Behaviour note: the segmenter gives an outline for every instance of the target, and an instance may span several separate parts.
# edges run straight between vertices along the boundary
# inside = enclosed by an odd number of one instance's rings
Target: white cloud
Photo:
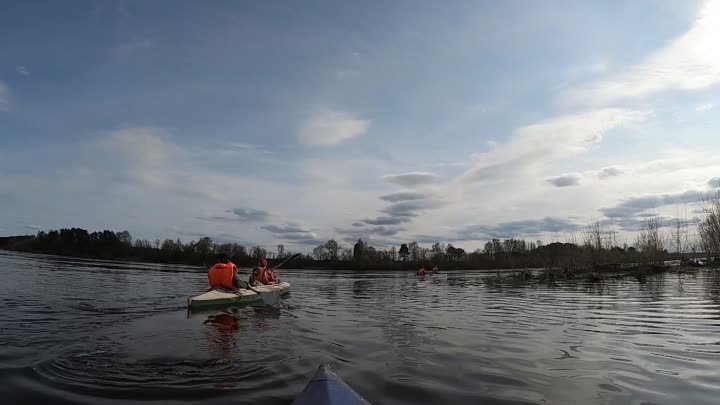
[[[370,123],[366,120],[359,119],[348,113],[327,110],[316,114],[310,117],[301,124],[298,134],[298,139],[301,144],[308,146],[327,146],[337,144],[366,133]]]
[[[142,168],[161,167],[169,163],[171,159],[181,153],[181,149],[176,145],[170,141],[166,133],[162,130],[155,128],[129,128],[116,131],[101,139],[98,144],[103,149],[109,154],[105,156],[112,157],[116,156],[126,158],[129,162]]]
[[[630,67],[617,76],[591,83],[573,90],[564,97],[568,105],[582,105],[605,106],[618,101],[648,97],[663,91],[676,90],[687,91],[703,89],[720,83],[720,48],[717,44],[720,33],[720,2],[708,1],[703,5],[696,20],[687,32],[671,42],[665,47],[654,52],[637,65]]]
[[[607,132],[617,127],[646,120],[650,113],[642,111],[609,108],[556,117],[515,130],[509,142],[495,146],[490,151],[472,155],[476,163],[459,178],[467,182],[491,182],[500,181],[521,171],[536,170],[548,163],[574,156],[586,151],[593,145],[599,143]]]
[[[18,66],[16,69],[17,73],[18,73],[24,76],[30,76],[30,71],[24,66]]]
[[[695,109],[696,112],[702,112],[710,110],[714,108],[715,106],[715,104],[711,103],[707,103],[697,106]]]
[[[10,110],[11,102],[11,92],[9,87],[4,82],[0,81],[0,112],[6,112]]]

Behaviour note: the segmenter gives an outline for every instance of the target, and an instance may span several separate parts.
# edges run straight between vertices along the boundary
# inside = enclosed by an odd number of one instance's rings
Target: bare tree
[[[698,225],[698,235],[701,247],[708,257],[720,257],[720,190],[715,196],[707,198],[703,203],[700,223]]]
[[[419,246],[417,242],[413,241],[408,246],[409,251],[410,255],[412,261],[418,261],[420,258],[420,250]]]
[[[341,260],[346,261],[352,261],[353,259],[353,250],[349,248],[341,248]]]
[[[571,232],[565,235],[565,243],[574,244],[572,245],[577,245],[577,237],[575,232]]]
[[[665,236],[661,230],[662,226],[662,221],[658,215],[652,215],[646,219],[641,230],[638,234],[637,239],[635,244],[637,249],[641,252],[644,260],[649,263],[654,263],[660,261],[664,249],[666,244]]]
[[[396,250],[395,246],[392,246],[388,253],[389,257],[393,263],[395,260],[396,262],[398,257],[397,248]]]
[[[584,233],[583,238],[584,245],[592,248],[599,251],[603,248],[603,237],[604,233],[601,225],[599,221],[592,221],[588,226]]]
[[[674,221],[672,231],[672,238],[674,243],[675,251],[679,254],[683,254],[687,250],[688,240],[688,233],[687,216],[686,212],[684,218],[681,218],[679,212],[678,212],[677,216]]]

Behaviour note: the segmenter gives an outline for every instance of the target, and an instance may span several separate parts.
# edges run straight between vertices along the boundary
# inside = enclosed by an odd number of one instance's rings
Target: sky
[[[67,2],[7,1],[0,16],[0,235],[27,234],[64,227],[127,230],[136,238],[196,240],[205,235],[215,240],[307,251],[331,238],[348,247],[360,238],[378,247],[449,242],[473,251],[493,237],[565,242],[595,220],[612,227],[628,243],[647,215],[694,220],[702,198],[720,189],[720,2],[660,0],[617,1],[484,1],[243,2],[221,1],[168,1]]]

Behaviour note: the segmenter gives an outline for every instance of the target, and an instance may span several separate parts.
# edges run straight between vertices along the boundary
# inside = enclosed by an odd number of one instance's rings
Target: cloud
[[[490,237],[495,238],[504,238],[521,237],[527,235],[538,235],[543,233],[566,232],[573,232],[581,229],[581,225],[567,219],[552,217],[547,217],[537,220],[523,220],[507,222],[494,225],[472,225],[464,228],[458,231],[458,240],[484,240]]]
[[[292,240],[292,243],[298,245],[315,246],[326,243],[324,242],[326,241],[316,238],[308,238],[304,239],[300,239]]]
[[[111,133],[99,141],[98,146],[108,152],[107,156],[117,157],[118,156],[127,159],[131,164],[139,166],[144,169],[166,166],[174,157],[178,156],[181,152],[180,148],[169,140],[168,136],[163,130],[155,128],[147,128],[140,127],[136,128],[128,128],[116,131]]]
[[[370,227],[369,232],[383,236],[392,236],[397,234],[402,231],[407,230],[404,228],[391,228],[381,227],[377,227],[375,228],[371,228]]]
[[[307,245],[322,243],[322,239],[319,238],[317,234],[310,229],[297,223],[289,222],[287,224],[281,225],[272,224],[260,227],[272,233],[273,233],[276,238],[291,242],[292,243]]]
[[[229,152],[234,152],[248,154],[256,154],[269,155],[273,153],[272,151],[265,149],[260,146],[251,144],[243,143],[234,143],[227,145],[224,149]]]
[[[179,160],[190,155],[172,141],[164,130],[156,128],[137,127],[118,130],[101,137],[93,144],[94,150],[88,160],[88,164],[94,164],[93,171],[108,177],[107,182],[117,189],[124,187],[135,188],[127,191],[138,192],[137,186],[145,187],[143,191],[164,191],[179,195],[205,200],[221,201],[227,198],[228,193],[220,191],[227,187],[222,182],[231,178],[211,172],[204,172],[198,167],[188,170],[188,162]]]
[[[347,235],[371,237],[372,235],[387,236],[392,236],[396,235],[400,232],[406,230],[406,228],[400,227],[393,227],[377,226],[375,227],[371,227],[359,229],[356,228],[348,229],[337,228],[336,231],[341,234]]]
[[[234,208],[225,212],[234,214],[235,216],[230,217],[224,216],[201,216],[195,218],[211,222],[263,222],[267,220],[270,215],[267,211],[248,208]]]
[[[336,228],[336,232],[342,236],[342,240],[351,244],[360,239],[372,246],[379,247],[386,247],[398,244],[397,240],[392,237],[396,235],[400,232],[405,230],[405,228],[401,228],[381,227],[376,227],[360,229],[348,229]]]
[[[282,239],[292,241],[305,240],[303,241],[314,240],[319,242],[323,241],[318,237],[318,235],[313,232],[305,232],[301,233],[290,233],[275,235]]]
[[[695,111],[698,112],[702,112],[710,110],[714,108],[715,106],[715,104],[711,103],[706,103],[708,104],[703,104],[696,107],[695,106]]]
[[[250,208],[235,208],[228,211],[236,215],[241,219],[246,221],[250,221],[259,222],[267,220],[269,216],[269,212],[262,210],[258,210]]]
[[[16,72],[24,76],[30,76],[30,71],[24,66],[19,66],[16,68]]]
[[[271,225],[262,226],[261,228],[269,231],[275,233],[309,233],[309,230],[299,225],[294,224],[278,225],[271,224]]]
[[[438,178],[435,174],[427,172],[410,172],[408,173],[382,176],[382,179],[387,182],[410,188],[425,185],[436,183]]]
[[[601,208],[600,212],[608,218],[631,218],[636,217],[644,211],[670,205],[696,203],[702,201],[706,194],[704,191],[693,190],[689,190],[684,192],[636,197],[626,199],[613,206],[609,207]]]
[[[566,174],[559,176],[550,178],[545,181],[557,187],[565,187],[576,186],[580,184],[581,176],[576,173],[569,173],[571,174]]]
[[[33,230],[39,231],[47,229],[47,228],[40,225],[32,224],[27,224],[26,223],[25,228]]]
[[[651,115],[648,111],[643,111],[610,108],[554,117],[541,122],[516,129],[513,133],[509,142],[495,146],[490,151],[473,155],[476,163],[459,177],[462,182],[496,182],[515,177],[518,172],[526,172],[530,174],[541,169],[544,165],[580,154],[601,141],[605,133],[619,126],[642,121]]]
[[[389,194],[381,196],[380,199],[389,202],[396,202],[414,200],[420,200],[426,198],[426,194],[415,192],[397,192],[395,193]]]
[[[380,216],[380,217],[364,219],[363,221],[367,224],[374,225],[395,225],[411,221],[412,218],[408,216],[400,216],[396,217],[388,216]]]
[[[393,204],[381,210],[384,213],[394,217],[415,217],[421,212],[428,209],[438,208],[444,205],[444,202],[433,200],[419,200],[417,201],[405,201]]]
[[[300,143],[306,146],[327,146],[334,145],[366,133],[370,123],[366,120],[359,119],[347,113],[327,110],[314,115],[303,122],[300,127],[298,134],[298,139]]]
[[[4,82],[0,81],[0,112],[6,112],[10,111],[11,103],[11,92],[9,87]]]
[[[622,175],[624,173],[621,169],[614,167],[608,167],[604,168],[598,172],[598,177],[601,179],[605,179],[610,177],[614,177]]]
[[[720,83],[720,50],[717,46],[717,38],[720,38],[720,2],[708,1],[701,8],[697,19],[687,32],[647,57],[637,65],[624,69],[622,73],[608,79],[598,81],[575,89],[566,95],[564,100],[567,105],[587,105],[600,106],[631,99],[642,99],[664,91],[678,90],[683,91],[700,90]]]
[[[364,223],[356,222],[352,223],[352,226],[359,227],[361,227],[365,225]]]
[[[707,181],[707,185],[711,188],[720,188],[720,177],[715,177]]]

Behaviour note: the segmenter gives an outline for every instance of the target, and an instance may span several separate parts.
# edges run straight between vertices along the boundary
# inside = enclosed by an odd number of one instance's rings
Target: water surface
[[[288,404],[320,363],[329,363],[370,402],[387,405],[439,404],[717,404],[720,385],[720,272],[713,270],[684,274],[666,274],[640,282],[634,279],[592,284],[577,281],[547,284],[484,280],[481,272],[456,272],[440,282],[420,282],[402,272],[346,272],[283,270],[281,276],[293,286],[280,308],[237,308],[188,314],[184,300],[205,290],[206,273],[197,267],[108,262],[0,252],[0,396],[2,403],[105,404]]]

